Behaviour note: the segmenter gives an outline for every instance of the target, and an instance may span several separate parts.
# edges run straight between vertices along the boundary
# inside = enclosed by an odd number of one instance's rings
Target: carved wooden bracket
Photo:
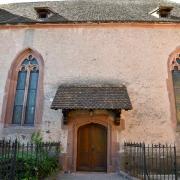
[[[63,118],[63,123],[66,125],[68,122],[68,113],[71,111],[68,109],[64,109],[62,110]]]
[[[116,125],[120,125],[121,115],[121,110],[108,110],[113,114],[114,118],[114,124]],[[63,118],[63,123],[66,125],[68,122],[68,115],[71,110],[69,109],[64,109],[62,110]],[[92,109],[89,111],[94,111]]]
[[[116,125],[120,125],[121,114],[121,110],[115,110],[113,111],[114,117],[114,124]]]

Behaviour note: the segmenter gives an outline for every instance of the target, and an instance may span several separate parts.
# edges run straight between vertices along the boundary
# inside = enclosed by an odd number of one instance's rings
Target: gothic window
[[[24,126],[30,126],[39,127],[41,123],[43,110],[43,88],[44,66],[44,62],[42,57],[37,51],[27,48],[18,55],[11,65],[6,83],[4,99],[3,98],[2,115],[1,113],[2,120],[3,124],[4,122],[4,127],[8,127],[13,125]]]
[[[42,57],[37,51],[30,49],[32,48],[27,48],[18,55],[12,63],[8,73],[3,101],[1,120],[4,124],[4,127],[8,127],[13,125],[24,126],[30,126],[39,127],[41,123],[43,111],[43,88],[44,66],[44,62]]]
[[[34,125],[35,112],[36,104],[36,98],[38,81],[39,73],[39,66],[37,60],[31,55],[29,55],[22,63],[19,69],[17,83],[14,103],[12,120],[12,124],[25,125]]]
[[[176,115],[177,123],[180,124],[180,54],[177,54],[173,59],[171,62],[170,69],[172,73],[173,86],[174,90],[175,105],[176,109]]]

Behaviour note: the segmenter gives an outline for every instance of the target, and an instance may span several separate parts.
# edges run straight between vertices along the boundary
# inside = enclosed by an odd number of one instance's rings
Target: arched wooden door
[[[78,129],[78,134],[77,141],[78,139],[77,146],[77,170],[80,171],[106,171],[107,169],[107,128],[99,124],[92,123],[83,126]]]

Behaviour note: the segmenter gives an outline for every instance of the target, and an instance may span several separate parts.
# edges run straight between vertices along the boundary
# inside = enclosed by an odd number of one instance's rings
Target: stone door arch
[[[77,168],[77,136],[79,127],[83,126],[84,125],[92,123],[99,124],[107,128],[107,172],[112,172],[116,170],[118,165],[119,157],[119,151],[118,132],[121,127],[119,126],[114,125],[113,120],[114,117],[107,111],[102,110],[98,110],[90,111],[82,110],[80,111],[73,111],[69,113],[68,118],[68,123],[67,127],[68,133],[67,148],[67,152],[65,156],[66,162],[64,162],[66,165],[65,170],[71,171],[75,172]]]

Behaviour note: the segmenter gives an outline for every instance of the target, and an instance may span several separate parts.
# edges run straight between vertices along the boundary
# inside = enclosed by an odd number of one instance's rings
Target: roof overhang
[[[51,106],[51,109],[56,109],[54,110],[62,109],[63,117],[63,123],[67,125],[68,119],[68,113],[73,110],[88,110],[92,111],[97,109],[104,110],[104,109],[110,111],[114,114],[114,121],[115,125],[119,125],[120,123],[121,115],[121,111],[122,109],[126,110],[130,110],[132,109],[132,105],[130,99],[128,95],[127,89],[125,86],[113,87],[105,87],[73,86],[60,86],[57,91]]]
[[[132,105],[128,94],[127,89],[125,86],[115,87],[93,87],[85,86],[87,87],[81,86],[60,86],[57,91],[51,106],[51,109],[56,109],[54,110],[61,109],[105,109],[112,110],[119,109],[130,110],[132,109]]]

